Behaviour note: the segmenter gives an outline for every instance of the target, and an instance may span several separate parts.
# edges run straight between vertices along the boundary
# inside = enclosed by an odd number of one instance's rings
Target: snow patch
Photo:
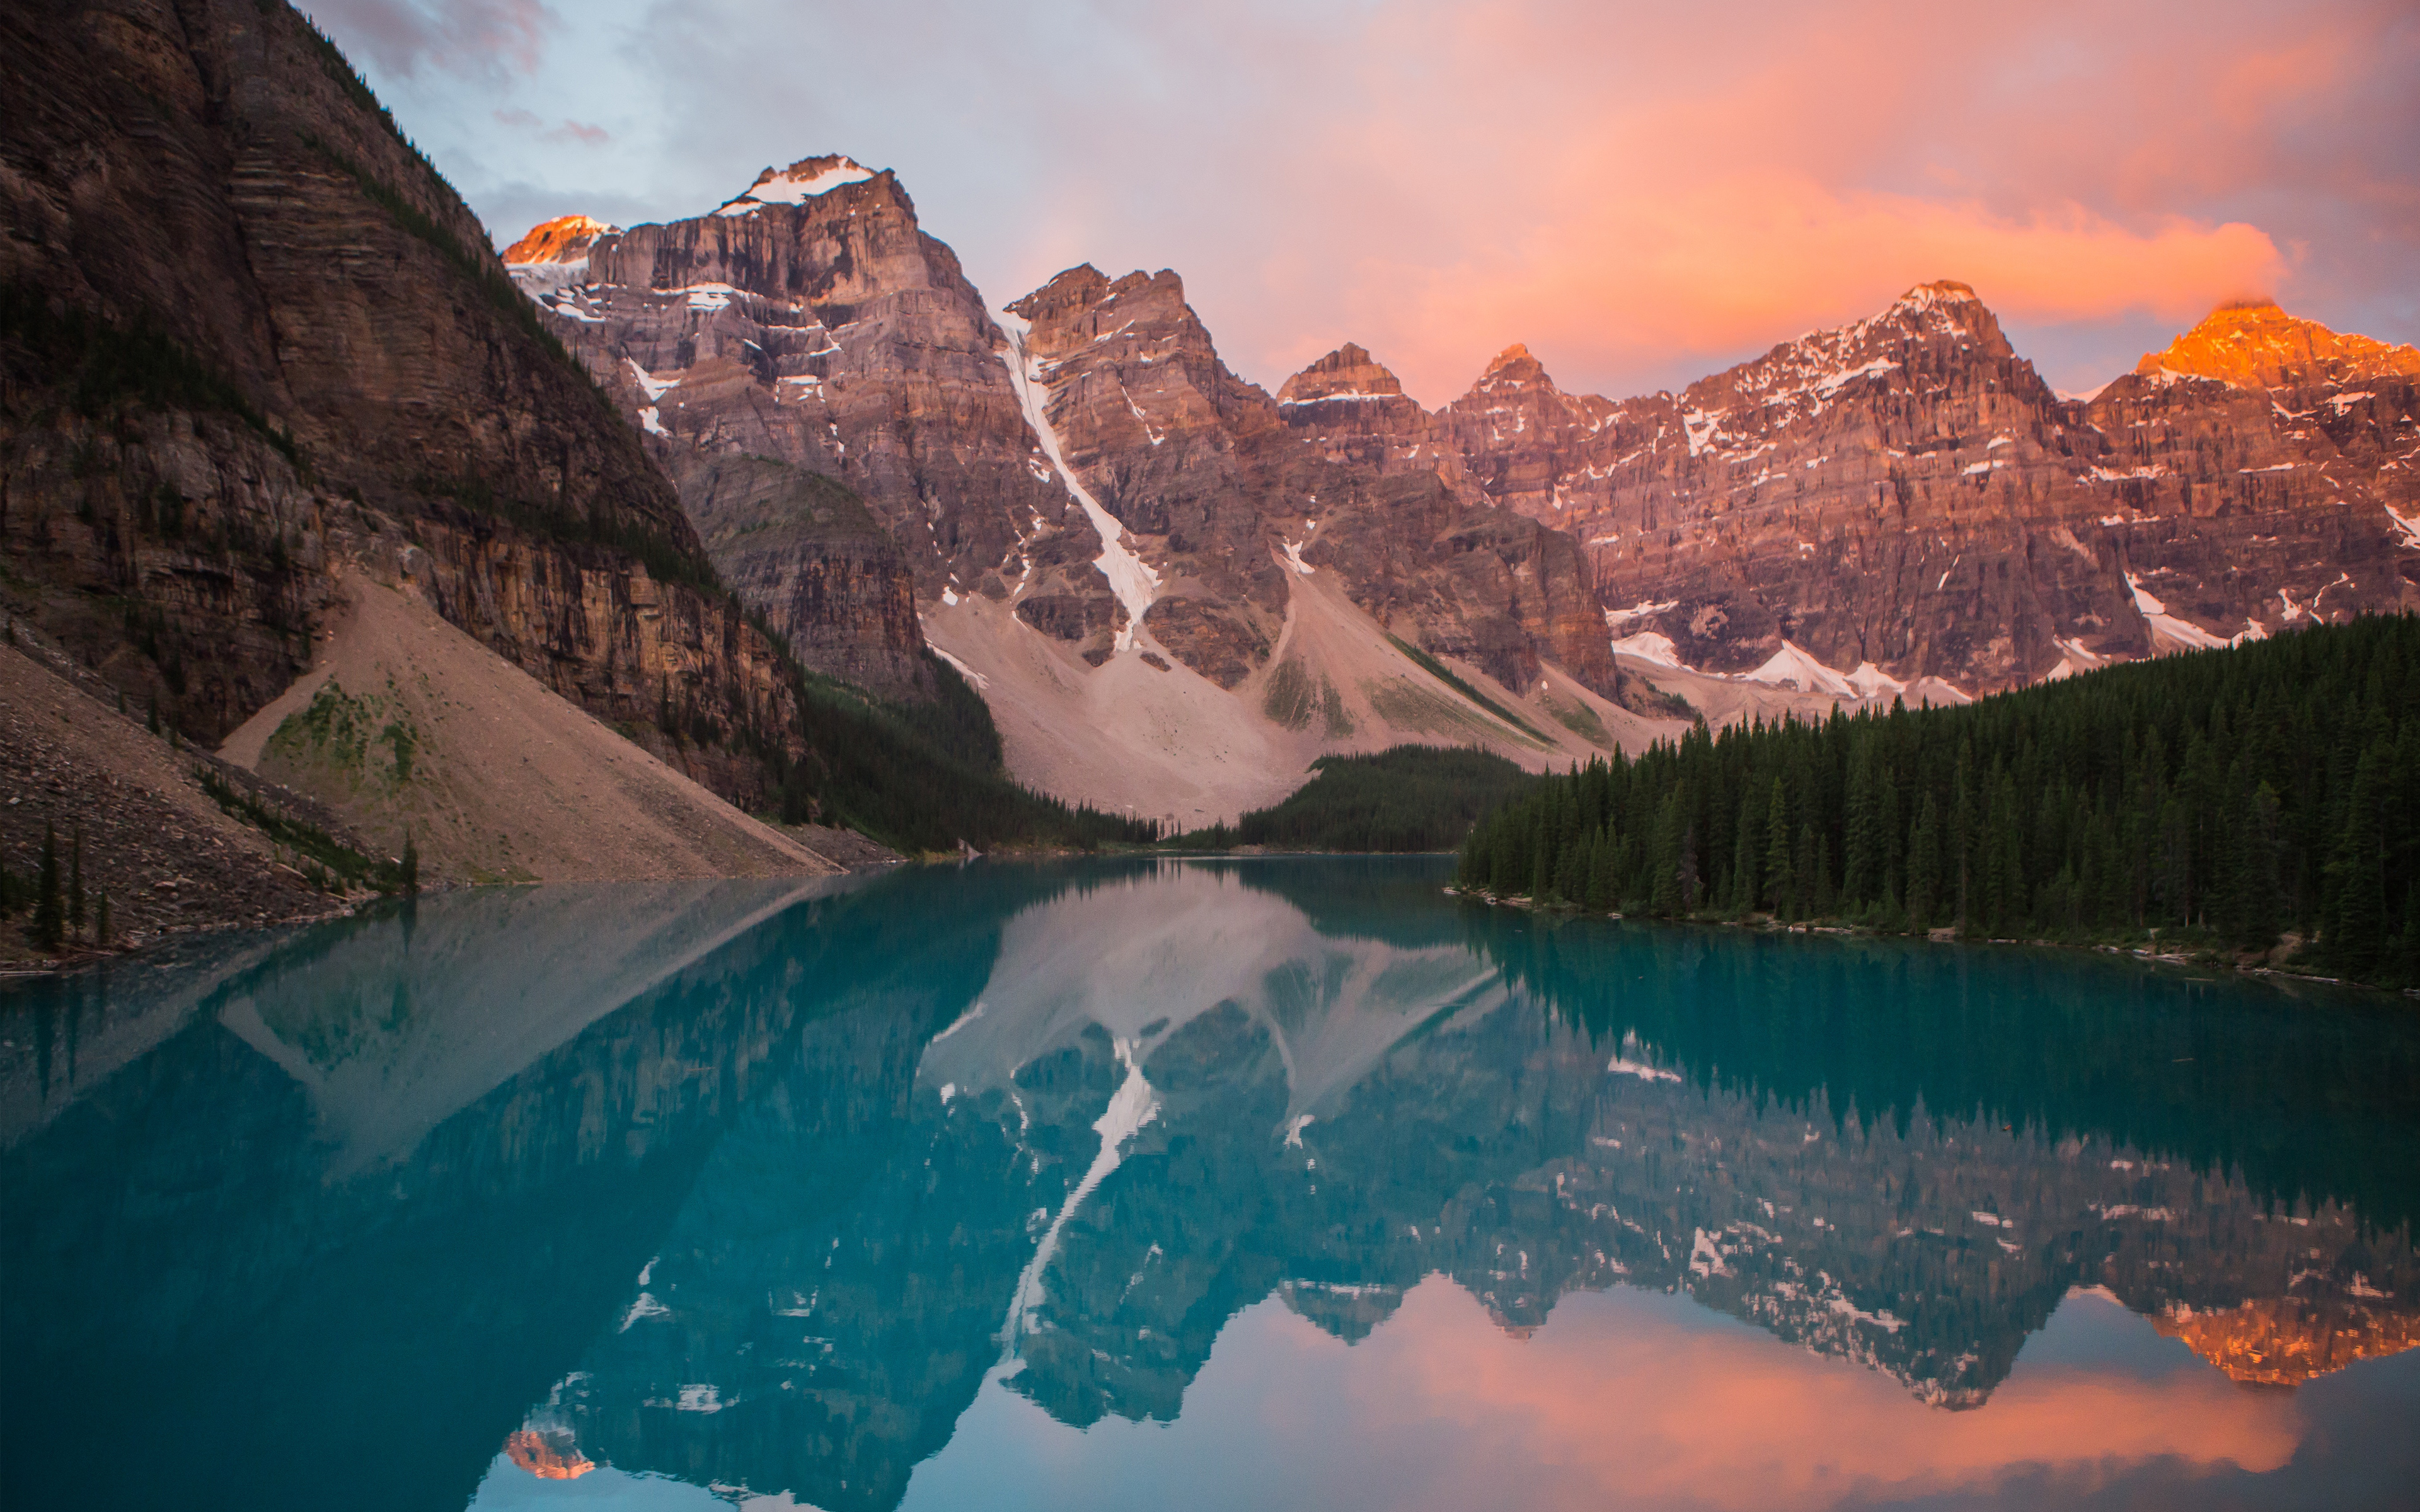
[[[1745,680],[1794,688],[1805,693],[1825,693],[1839,697],[1857,697],[1860,690],[1851,680],[1823,664],[1796,644],[1785,639],[1780,649],[1761,666],[1745,674]]]
[[[874,172],[843,156],[830,166],[806,176],[795,176],[790,170],[768,171],[753,186],[717,209],[714,213],[725,217],[750,214],[767,204],[801,204],[845,184],[869,180],[875,177]]]
[[[1663,1082],[1679,1083],[1681,1078],[1678,1072],[1628,1059],[1617,1054],[1609,1062],[1607,1069],[1610,1073],[1634,1076],[1647,1083]]]
[[[2402,538],[2401,543],[2405,548],[2420,550],[2420,514],[2406,517],[2390,505],[2383,505],[2384,510],[2397,533]]]
[[[1029,351],[1030,322],[1003,310],[999,319],[1009,339],[1009,348],[998,354],[1008,369],[1020,405],[1045,453],[1098,532],[1104,547],[1094,562],[1127,611],[1127,625],[1116,634],[1115,649],[1122,652],[1133,647],[1135,635],[1160,585],[1159,576],[1124,543],[1125,526],[1101,505],[1064,460],[1061,440],[1047,413],[1047,389]]]
[[[2062,654],[2060,662],[2044,675],[2043,681],[2056,681],[2108,665],[2110,660],[2091,651],[2076,639],[2054,638]]]
[[[1094,1162],[1054,1218],[1018,1280],[1002,1327],[1003,1363],[1014,1354],[1019,1338],[1037,1330],[1043,1274],[1056,1254],[1065,1224],[1090,1196],[1122,1164],[1124,1144],[1156,1117],[1160,1105],[1136,1057],[1137,1041],[1122,1040],[1115,1044],[1116,1057],[1126,1072],[1105,1111],[1093,1126],[1101,1142]]]
[[[1668,637],[1659,632],[1645,631],[1612,640],[1610,646],[1613,652],[1676,670],[1684,670],[1679,658],[1676,645]]]
[[[639,387],[644,391],[650,401],[658,400],[671,388],[678,385],[680,378],[659,378],[632,360],[625,357],[625,362]]]
[[[2142,587],[2139,578],[2132,572],[2125,575],[2136,607],[2149,624],[2154,633],[2155,643],[2163,639],[2174,645],[2194,649],[2216,649],[2231,644],[2230,640],[2212,634],[2191,622],[2167,613],[2163,601]]]
[[[1626,609],[1606,609],[1605,616],[1608,628],[1617,628],[1621,625],[1633,620],[1660,614],[1677,608],[1678,599],[1656,602],[1644,600]]]
[[[1903,694],[1909,685],[1890,677],[1869,661],[1861,661],[1856,669],[1847,675],[1847,681],[1865,698],[1877,698],[1885,694]]]

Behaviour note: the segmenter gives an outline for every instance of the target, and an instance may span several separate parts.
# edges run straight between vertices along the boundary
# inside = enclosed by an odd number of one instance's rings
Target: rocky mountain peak
[[[1556,386],[1541,363],[1532,355],[1524,344],[1514,342],[1493,358],[1474,389],[1475,393],[1487,391],[1503,385],[1536,386],[1552,389]]]
[[[2314,383],[2340,383],[2366,378],[2420,377],[2420,349],[2409,344],[2392,345],[2361,335],[2343,335],[2316,321],[2294,317],[2267,298],[2226,302],[2163,351],[2144,355],[2135,371],[2149,377],[2164,373],[2217,379],[2240,388],[2257,390],[2288,389]]]
[[[1088,262],[1063,270],[1039,287],[1003,307],[1009,313],[1034,323],[1065,310],[1085,308],[1098,301],[1110,285],[1109,278]]]
[[[619,229],[587,216],[574,213],[541,222],[503,252],[503,260],[508,265],[551,264],[583,262],[596,239]]]
[[[1399,378],[1357,344],[1347,343],[1289,378],[1278,392],[1280,404],[1306,404],[1325,399],[1367,399],[1403,396]]]
[[[878,174],[845,155],[831,154],[803,159],[783,169],[767,167],[746,191],[718,208],[715,214],[726,216],[747,215],[768,204],[797,205],[819,197],[845,185],[874,179]]]
[[[1915,285],[1895,301],[1893,308],[1921,311],[1947,305],[1981,304],[1979,299],[1972,286],[1956,280],[1933,280]]]

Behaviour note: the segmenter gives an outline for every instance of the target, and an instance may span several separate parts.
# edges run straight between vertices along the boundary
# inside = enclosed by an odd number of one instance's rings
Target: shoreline
[[[2224,970],[2237,977],[2336,987],[2362,993],[2420,1000],[2420,987],[2387,986],[2353,979],[2295,970],[2276,961],[2252,966],[2225,957],[2215,950],[2164,951],[2102,941],[2081,942],[2041,937],[1963,935],[1952,926],[1922,931],[1889,931],[1863,925],[1829,921],[1779,922],[1769,916],[1752,916],[1746,918],[1629,917],[1618,911],[1602,912],[1573,904],[1541,904],[1527,897],[1500,898],[1484,890],[1448,885],[1445,894],[1485,906],[1510,908],[1532,915],[1580,918],[1691,927],[1738,929],[1762,933],[1848,936],[1953,945],[2013,947],[2128,958],[2150,964]]]

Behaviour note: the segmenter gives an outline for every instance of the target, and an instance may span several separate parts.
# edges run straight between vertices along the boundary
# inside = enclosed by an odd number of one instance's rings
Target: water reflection
[[[2347,1505],[2416,1463],[2347,1426],[2420,1407],[2412,1355],[2420,1313],[2410,1223],[2420,1168],[2420,1040],[2410,1015],[2351,997],[2319,1003],[2072,957],[1528,919],[1446,900],[1428,862],[967,868],[807,887],[749,883],[466,895],[10,997],[0,1063],[10,1504],[178,1504],[455,1506],[612,1494],[659,1506],[774,1496],[824,1508],[1164,1501],[1280,1505],[1661,1504],[1816,1506],[1958,1492],[2042,1504],[2106,1491],[2113,1476],[2302,1476]]]

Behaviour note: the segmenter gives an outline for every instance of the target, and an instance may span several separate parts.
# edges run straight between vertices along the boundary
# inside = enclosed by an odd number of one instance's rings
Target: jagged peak
[[[1523,343],[1516,342],[1506,347],[1491,360],[1473,390],[1483,390],[1505,384],[1542,386],[1551,390],[1556,386],[1543,365]]]
[[[1037,319],[1043,310],[1072,305],[1082,306],[1095,302],[1110,285],[1109,278],[1091,263],[1085,262],[1063,270],[1031,292],[1002,307],[1007,313],[1028,320]]]
[[[830,154],[802,159],[785,168],[766,167],[747,190],[720,207],[714,213],[725,216],[746,215],[770,204],[801,204],[847,184],[871,180],[878,174],[843,154]]]
[[[585,215],[574,213],[541,222],[503,252],[503,260],[508,265],[564,263],[584,258],[597,238],[614,233],[619,229]]]
[[[2257,297],[2226,301],[2161,351],[2144,355],[2135,372],[2153,377],[2163,374],[2211,378],[2249,389],[2288,388],[2312,380],[2337,381],[2385,377],[2420,377],[2420,349],[2409,344],[2394,345],[2363,335],[2339,333],[2319,322],[2291,316],[2270,298]]]
[[[1401,382],[1392,372],[1375,362],[1365,348],[1348,342],[1310,364],[1287,379],[1276,395],[1280,404],[1307,404],[1327,399],[1377,399],[1403,396]]]
[[[1981,303],[1973,287],[1960,281],[1944,279],[1926,282],[1915,285],[1894,301],[1892,309],[1920,312],[1947,304]]]

